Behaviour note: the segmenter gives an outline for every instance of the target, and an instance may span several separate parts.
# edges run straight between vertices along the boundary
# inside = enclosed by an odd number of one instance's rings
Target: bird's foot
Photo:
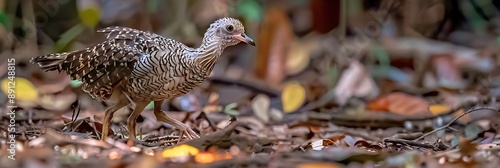
[[[178,144],[183,139],[184,135],[188,138],[187,139],[191,140],[200,138],[201,137],[190,128],[187,126],[183,124],[178,126],[177,125],[177,129],[181,130],[180,131],[180,134]]]

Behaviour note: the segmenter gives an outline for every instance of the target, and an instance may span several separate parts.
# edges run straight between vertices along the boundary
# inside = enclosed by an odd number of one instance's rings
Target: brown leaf
[[[262,26],[259,32],[258,40],[256,64],[256,74],[259,78],[264,79],[270,84],[275,85],[279,84],[285,76],[285,70],[286,66],[285,64],[288,48],[290,44],[293,39],[293,34],[290,22],[284,10],[280,8],[272,8],[268,10],[267,9]]]
[[[428,108],[429,106],[428,102],[420,98],[403,93],[397,92],[396,93],[392,93],[386,96],[387,99],[389,103],[389,111],[393,113],[396,113],[402,115],[406,115],[411,116],[409,115],[424,114],[429,114]]]

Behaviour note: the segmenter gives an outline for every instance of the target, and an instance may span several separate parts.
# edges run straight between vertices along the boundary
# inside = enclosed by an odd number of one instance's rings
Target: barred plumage
[[[41,69],[48,71],[56,70],[67,73],[74,80],[81,80],[83,84],[82,88],[94,98],[101,100],[108,100],[116,104],[107,110],[103,128],[103,139],[107,136],[109,121],[115,111],[130,103],[135,103],[136,107],[129,118],[128,125],[131,134],[131,138],[135,137],[135,119],[150,101],[155,101],[155,115],[160,120],[187,131],[187,135],[197,137],[196,133],[163,114],[160,109],[156,109],[156,104],[160,104],[164,99],[169,99],[183,95],[202,83],[208,77],[219,57],[225,48],[236,44],[242,41],[254,45],[253,40],[246,36],[241,22],[232,18],[223,18],[214,22],[208,29],[199,48],[191,48],[175,40],[166,38],[156,34],[125,27],[108,27],[97,31],[107,34],[105,41],[85,49],[71,52],[52,54],[33,58],[31,62],[39,65]]]

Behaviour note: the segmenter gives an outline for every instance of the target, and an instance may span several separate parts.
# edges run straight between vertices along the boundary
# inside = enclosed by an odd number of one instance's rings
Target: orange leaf
[[[192,146],[184,144],[169,148],[162,151],[162,156],[165,158],[169,158],[182,157],[186,156],[195,155],[199,153],[199,150],[196,148]]]
[[[306,163],[298,165],[298,168],[341,168],[337,165],[332,163],[324,162],[319,162],[315,163]]]
[[[392,93],[386,96],[385,97],[389,103],[389,110],[390,112],[402,115],[412,115],[423,114],[427,114],[429,113],[428,108],[429,107],[428,102],[421,98],[403,93],[397,92],[396,93]]]
[[[431,105],[429,106],[429,110],[433,115],[437,115],[441,114],[450,110],[452,108],[448,105],[440,104],[434,104],[436,105]]]
[[[385,98],[378,98],[369,102],[368,106],[367,107],[368,110],[381,111],[388,111],[389,109],[389,101]]]
[[[195,161],[199,163],[210,163],[215,161],[215,157],[214,154],[213,154],[209,152],[200,152],[202,153],[198,153],[195,157]]]

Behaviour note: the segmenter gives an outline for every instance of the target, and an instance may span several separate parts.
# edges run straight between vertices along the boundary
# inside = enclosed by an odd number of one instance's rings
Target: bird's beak
[[[235,35],[235,38],[241,41],[251,45],[254,46],[255,46],[254,40],[249,37],[244,33],[240,34],[242,35]]]

